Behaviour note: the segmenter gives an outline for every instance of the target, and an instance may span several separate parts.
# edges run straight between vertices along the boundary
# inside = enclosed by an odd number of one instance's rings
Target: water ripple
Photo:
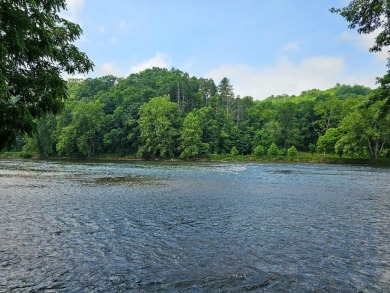
[[[389,170],[365,167],[314,165],[293,165],[146,163],[85,163],[18,160],[0,160],[0,292],[267,292],[390,292],[390,191]]]

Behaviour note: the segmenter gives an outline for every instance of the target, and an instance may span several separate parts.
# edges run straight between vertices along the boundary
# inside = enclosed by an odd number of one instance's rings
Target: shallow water
[[[111,163],[14,160],[0,160],[0,292],[184,292],[390,292],[390,169],[359,166],[259,164],[116,162]]]

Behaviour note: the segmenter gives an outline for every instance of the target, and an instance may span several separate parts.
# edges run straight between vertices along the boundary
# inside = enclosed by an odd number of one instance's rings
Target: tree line
[[[93,69],[93,62],[73,44],[83,33],[80,26],[61,17],[60,11],[66,9],[66,0],[16,0],[12,1],[0,1],[0,151],[18,141],[26,150],[38,152],[42,157],[53,156],[93,156],[97,153],[137,154],[143,157],[174,157],[190,158],[209,153],[220,153],[268,155],[294,153],[297,149],[326,152],[336,152],[340,157],[346,154],[353,156],[368,156],[374,159],[388,154],[390,98],[390,70],[382,77],[377,79],[379,87],[372,91],[366,87],[338,85],[326,91],[311,90],[297,96],[286,96],[271,97],[263,101],[255,101],[250,97],[236,97],[229,81],[226,77],[216,86],[212,80],[192,77],[176,69],[170,71],[156,68],[132,75],[125,79],[109,76],[93,79],[65,81],[61,74],[87,73]],[[362,34],[378,32],[371,52],[387,50],[390,43],[390,22],[387,1],[353,0],[346,7],[329,9],[345,18],[351,28]],[[26,133],[32,137],[23,137]]]
[[[136,155],[143,158],[177,158],[190,159],[209,154],[254,154],[258,156],[278,156],[299,151],[334,153],[356,157],[369,157],[373,159],[389,156],[390,114],[381,112],[385,101],[373,99],[378,91],[359,85],[338,85],[328,90],[314,89],[302,92],[299,96],[289,95],[272,96],[264,100],[254,100],[251,96],[241,97],[235,95],[233,86],[228,78],[224,78],[217,84],[211,79],[193,77],[177,69],[152,68],[123,78],[111,76],[82,79],[69,79],[67,83],[69,96],[62,112],[56,115],[50,114],[36,120],[36,129],[32,135],[20,137],[19,144],[25,152],[36,152],[41,157],[92,157],[97,154]]]

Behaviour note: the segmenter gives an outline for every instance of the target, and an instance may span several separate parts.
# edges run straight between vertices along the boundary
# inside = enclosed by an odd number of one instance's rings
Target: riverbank
[[[214,162],[262,163],[313,163],[317,164],[321,163],[328,164],[345,164],[358,165],[381,166],[390,166],[390,158],[382,158],[375,160],[368,158],[360,158],[344,157],[340,158],[334,154],[327,154],[300,152],[294,157],[283,156],[271,157],[257,157],[253,155],[241,155],[231,156],[233,155],[211,154],[188,160],[184,160],[177,158],[165,159],[167,161]],[[60,159],[78,160],[93,160],[130,161],[147,161],[147,159],[143,159],[133,155],[124,156],[117,154],[99,154],[91,158],[62,158]],[[5,158],[9,159],[22,158],[39,159],[38,154],[34,154],[22,152],[0,152],[0,158]],[[48,158],[51,159],[58,159],[60,158]],[[155,159],[158,160],[164,160],[164,159]]]
[[[300,152],[297,156],[293,157],[284,156],[272,157],[257,157],[253,155],[237,156],[209,155],[206,160],[213,161],[243,162],[252,162],[275,163],[310,163],[341,164],[363,165],[367,165],[390,166],[390,158],[382,158],[374,160],[367,158],[360,158],[344,157],[340,158],[339,156],[330,154],[322,154],[316,153],[312,154],[303,152]]]

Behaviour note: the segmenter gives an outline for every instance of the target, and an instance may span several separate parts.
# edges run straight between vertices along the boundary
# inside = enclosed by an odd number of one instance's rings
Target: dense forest
[[[191,77],[186,73],[176,69],[153,68],[124,78],[109,76],[94,78],[68,80],[68,91],[69,97],[62,112],[56,116],[51,114],[37,120],[34,134],[19,139],[19,147],[27,153],[38,153],[40,157],[92,157],[98,154],[114,154],[122,156],[136,156],[146,158],[169,158],[176,157],[186,159],[201,157],[208,154],[253,154],[259,157],[293,155],[298,151],[329,153],[335,153],[340,156],[365,157],[373,159],[389,156],[390,120],[390,113],[381,113],[382,105],[385,101],[375,101],[372,97],[375,91],[363,86],[338,85],[328,90],[314,89],[302,92],[299,96],[272,96],[264,100],[254,100],[253,96],[240,97],[235,95],[233,87],[228,78],[223,78],[217,86],[212,79]]]

